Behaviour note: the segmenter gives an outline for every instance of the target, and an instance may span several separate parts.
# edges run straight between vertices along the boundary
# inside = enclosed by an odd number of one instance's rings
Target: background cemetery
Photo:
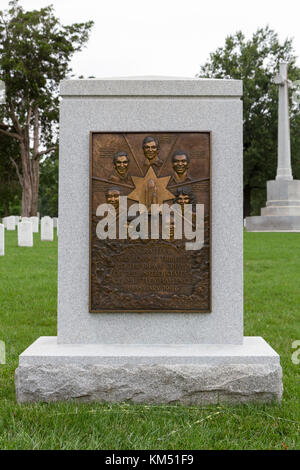
[[[59,235],[58,196],[58,84],[68,73],[70,57],[86,43],[93,23],[78,24],[75,33],[61,26],[65,36],[63,47],[71,46],[69,54],[62,65],[54,52],[50,52],[52,63],[55,58],[59,72],[54,79],[47,65],[41,72],[48,87],[38,88],[31,70],[32,59],[28,63],[21,49],[16,49],[9,65],[10,70],[17,70],[20,63],[24,66],[30,99],[24,99],[24,83],[19,79],[12,85],[0,64],[0,78],[7,83],[6,105],[0,107],[0,227],[0,299],[0,339],[6,344],[6,363],[0,366],[0,448],[129,449],[200,449],[299,449],[300,414],[299,399],[299,365],[291,360],[293,341],[300,338],[299,315],[300,294],[299,289],[299,233],[244,233],[244,256],[245,334],[264,337],[280,355],[283,372],[284,395],[281,404],[250,404],[233,407],[229,404],[199,407],[174,405],[148,406],[144,405],[63,403],[16,405],[14,376],[19,354],[40,335],[56,335],[57,293],[57,243]],[[242,79],[244,83],[244,182],[244,218],[259,215],[267,200],[267,180],[275,180],[277,165],[278,87],[273,81],[282,60],[289,64],[289,81],[300,81],[300,69],[296,64],[292,40],[280,42],[276,33],[267,27],[257,30],[248,41],[240,32],[227,38],[223,47],[216,51],[200,69],[199,78],[225,78]],[[300,105],[292,98],[293,90],[291,85],[289,99],[291,135],[291,165],[294,179],[300,179]],[[55,16],[51,8],[25,17],[30,22],[36,20],[45,24],[37,42],[42,47],[43,35],[48,34]],[[26,134],[33,136],[33,146],[23,153],[20,143]],[[11,14],[25,18],[16,1]],[[3,29],[0,28],[2,39],[1,45],[4,59]],[[30,183],[25,178],[29,171],[33,176]],[[35,174],[40,184],[33,184]],[[37,54],[35,66],[40,62]]]
[[[33,247],[33,233],[40,233],[41,240],[46,241],[54,241],[54,228],[56,228],[56,232],[58,236],[58,217],[53,218],[46,216],[42,217],[40,222],[39,216],[25,217],[17,216],[11,215],[13,216],[4,217],[2,220],[0,236],[0,243],[2,248],[0,254],[4,255],[5,251],[5,228],[8,231],[17,231],[17,245],[23,247]]]

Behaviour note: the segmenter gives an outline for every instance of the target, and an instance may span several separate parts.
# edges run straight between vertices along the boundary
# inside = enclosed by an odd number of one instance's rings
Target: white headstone
[[[19,216],[15,216],[15,224],[18,225],[20,221],[20,217]]]
[[[25,247],[32,247],[33,245],[33,241],[32,222],[30,221],[23,221],[18,224],[18,246]]]
[[[4,228],[7,228],[7,217],[3,217],[5,218],[2,218],[2,222],[4,226]]]
[[[33,231],[34,233],[38,233],[39,231],[39,218],[37,216],[33,216],[31,217],[30,218],[32,223]]]
[[[4,256],[5,252],[5,245],[4,241],[5,233],[5,229],[3,224],[0,224],[0,256]]]
[[[41,218],[41,240],[44,241],[53,241],[54,236],[53,235],[53,221],[51,217],[47,216]]]
[[[10,216],[8,217],[7,218],[7,230],[15,230],[16,223],[15,220],[15,216]]]

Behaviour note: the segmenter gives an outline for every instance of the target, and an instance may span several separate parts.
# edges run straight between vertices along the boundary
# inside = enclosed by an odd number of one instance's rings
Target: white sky
[[[54,6],[56,14],[64,25],[93,19],[95,23],[87,47],[73,58],[72,67],[76,75],[103,77],[113,76],[150,75],[188,76],[193,77],[199,70],[199,66],[205,62],[210,52],[223,45],[226,36],[241,29],[248,38],[260,27],[268,25],[277,32],[282,41],[287,37],[293,37],[296,55],[300,57],[300,29],[299,25],[300,9],[299,0],[246,0],[127,0],[21,0],[21,4],[25,10],[37,9],[50,4]],[[6,9],[9,0],[0,0],[0,9]],[[300,67],[300,58],[297,63]]]

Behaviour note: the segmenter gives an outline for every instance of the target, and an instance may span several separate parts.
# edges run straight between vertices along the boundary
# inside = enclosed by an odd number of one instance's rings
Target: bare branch
[[[19,121],[16,115],[14,106],[12,102],[13,101],[9,101],[10,112],[11,116],[16,132],[21,136],[22,136],[22,129],[20,125]]]
[[[19,167],[18,166],[14,159],[11,157],[10,156],[10,161],[12,162],[15,167],[19,181],[21,186],[23,187],[23,178],[21,174],[20,173]]]
[[[32,112],[32,108],[30,104],[28,111],[26,121],[26,126],[29,126]]]
[[[39,106],[35,105],[34,110],[34,121],[33,126],[34,126],[33,145],[33,158],[35,159],[39,158],[37,156],[39,152],[38,153],[39,141],[39,112],[38,107]]]
[[[35,158],[40,158],[41,156],[46,154],[57,149],[57,148],[58,147],[55,146],[51,147],[43,151],[37,153],[37,157]]]
[[[22,140],[21,136],[18,134],[11,132],[5,130],[0,128],[0,132],[4,134],[5,135],[12,137],[20,141],[21,140]]]

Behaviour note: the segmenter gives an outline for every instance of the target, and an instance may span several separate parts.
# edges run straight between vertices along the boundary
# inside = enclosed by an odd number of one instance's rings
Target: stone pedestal
[[[21,354],[16,376],[17,398],[19,402],[51,401],[68,400],[110,402],[124,402],[156,404],[169,404],[182,403],[187,405],[206,404],[280,401],[282,394],[282,373],[278,354],[260,337],[245,337],[242,345],[215,345],[207,344],[129,345],[111,344],[65,345],[57,344],[57,337],[41,337]]]
[[[267,182],[267,200],[266,207],[261,209],[261,216],[251,217],[246,217],[246,227],[247,231],[258,231],[287,232],[300,231],[300,180],[273,180]]]
[[[17,398],[20,402],[66,400],[122,402],[199,404],[206,403],[280,400],[282,391],[279,357],[261,338],[243,338],[243,241],[242,210],[242,81],[173,78],[152,78],[70,80],[61,83],[59,184],[58,303],[58,338],[40,338],[21,355],[16,375]],[[90,274],[89,267],[90,199],[89,188],[90,166],[90,131],[105,132],[211,132],[212,143],[211,164],[212,237],[211,256],[211,313],[181,311],[170,313],[150,310],[139,313],[90,313],[89,304]],[[200,149],[195,149],[197,160],[195,164],[202,165]]]

